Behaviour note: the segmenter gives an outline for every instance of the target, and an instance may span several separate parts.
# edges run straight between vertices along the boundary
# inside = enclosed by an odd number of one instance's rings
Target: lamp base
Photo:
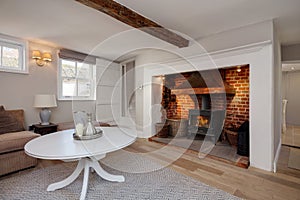
[[[50,124],[49,121],[51,115],[51,111],[47,108],[42,108],[42,110],[40,112],[41,125],[48,125]]]

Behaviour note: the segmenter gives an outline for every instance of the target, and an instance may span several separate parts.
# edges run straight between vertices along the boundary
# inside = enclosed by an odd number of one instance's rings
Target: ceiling
[[[179,32],[185,34],[194,39],[198,39],[217,33],[270,19],[276,19],[276,24],[279,30],[279,35],[283,44],[293,44],[300,43],[300,0],[228,0],[224,1],[218,0],[162,0],[150,0],[146,1],[124,0],[118,0],[116,1],[165,27]],[[125,33],[133,29],[132,28],[100,12],[85,6],[72,0],[0,0],[0,33],[22,38],[56,47],[62,47],[71,49],[90,54],[97,45],[102,44],[118,34],[127,35]],[[100,51],[94,52],[94,54],[111,59],[116,51],[131,41],[119,36],[119,43],[115,46],[104,45]],[[156,44],[167,45],[167,43],[139,31],[130,38],[148,45]]]

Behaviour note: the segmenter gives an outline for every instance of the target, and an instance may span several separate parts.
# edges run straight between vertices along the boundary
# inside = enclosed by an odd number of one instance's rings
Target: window
[[[95,100],[95,95],[96,69],[94,64],[87,63],[68,59],[62,59],[61,57],[59,65],[59,91],[58,98],[61,100]]]
[[[26,46],[27,48],[26,42],[10,37],[1,35],[0,35],[0,71],[10,72],[23,73],[28,73],[28,72],[25,60],[26,56],[25,57],[26,51]]]

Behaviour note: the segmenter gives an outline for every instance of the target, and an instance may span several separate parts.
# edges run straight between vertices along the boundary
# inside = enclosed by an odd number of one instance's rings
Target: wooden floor
[[[233,165],[209,158],[199,159],[197,154],[190,151],[188,151],[172,164],[169,167],[180,173],[187,175],[202,182],[225,191],[239,197],[247,199],[281,199],[290,200],[300,199],[300,171],[288,168],[287,165],[288,156],[290,147],[284,147],[283,145],[278,165],[278,172],[276,173],[269,172],[250,167],[247,170]],[[170,156],[159,155],[155,155],[155,150],[161,148],[161,144],[145,141],[147,140],[139,140],[135,143],[126,149],[143,153],[152,151],[152,156],[162,160],[168,160]],[[175,152],[178,147],[174,147]]]
[[[170,165],[168,166],[178,172],[184,174],[209,185],[220,189],[239,197],[246,199],[276,199],[293,200],[300,199],[300,171],[288,168],[287,163],[290,147],[283,146],[281,152],[278,164],[278,172],[276,173],[268,172],[250,167],[247,169],[240,168],[220,161],[209,158],[199,159],[197,154],[192,151],[187,151],[178,159]],[[149,156],[162,163],[170,161],[170,154],[162,155],[155,150],[162,148],[164,146],[154,142],[150,142],[145,139],[138,139],[135,143],[125,149],[128,151],[143,153],[148,156]],[[39,162],[38,168],[42,168],[59,163],[61,161],[46,161],[44,160]],[[170,153],[175,152],[180,150],[179,147],[170,147]],[[4,178],[3,176],[0,180]]]

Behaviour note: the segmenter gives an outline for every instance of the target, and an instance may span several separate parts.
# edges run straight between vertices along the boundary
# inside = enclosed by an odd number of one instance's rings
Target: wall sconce
[[[237,71],[238,73],[241,72],[241,66],[237,66]]]
[[[52,55],[48,52],[41,53],[39,50],[33,50],[32,54],[32,58],[35,59],[37,65],[41,67],[45,65],[47,63],[52,61]]]

